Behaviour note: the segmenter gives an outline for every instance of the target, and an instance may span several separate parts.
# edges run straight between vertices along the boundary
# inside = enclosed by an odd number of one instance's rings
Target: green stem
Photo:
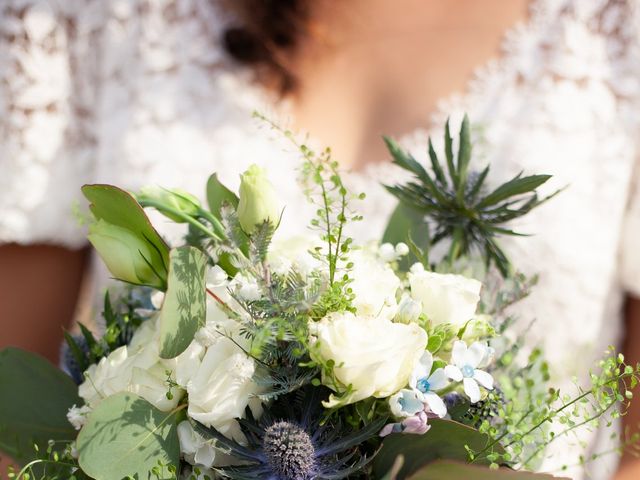
[[[174,209],[154,200],[146,200],[146,199],[139,202],[143,207],[151,207],[163,212],[167,212],[182,219],[215,240],[221,241],[222,239],[219,235],[194,218],[178,210]]]

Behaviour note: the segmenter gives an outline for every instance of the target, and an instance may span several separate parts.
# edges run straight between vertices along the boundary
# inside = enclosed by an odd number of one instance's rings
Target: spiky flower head
[[[214,428],[194,422],[194,428],[207,439],[215,440],[216,446],[241,461],[236,465],[216,468],[222,476],[235,480],[258,479],[281,480],[340,480],[362,470],[372,458],[362,446],[363,442],[377,435],[386,421],[386,417],[381,418],[356,431],[344,426],[338,421],[328,421],[320,426],[321,402],[328,394],[325,388],[308,386],[281,397],[268,406],[259,420],[254,418],[248,407],[244,417],[237,420],[247,441],[247,446],[240,445]]]
[[[315,449],[310,435],[298,425],[289,421],[278,421],[266,428],[263,440],[263,449],[266,459],[272,470],[281,480],[305,480],[311,478],[315,468]]]
[[[549,180],[549,175],[518,176],[490,191],[484,185],[490,170],[488,165],[481,172],[474,172],[470,166],[472,150],[469,119],[465,116],[460,129],[457,155],[454,155],[453,140],[447,120],[444,139],[446,167],[441,164],[430,139],[428,149],[431,165],[430,172],[392,139],[385,138],[394,163],[413,174],[414,179],[404,184],[387,186],[388,190],[400,200],[401,204],[396,212],[399,216],[405,208],[412,212],[412,217],[418,216],[417,222],[429,225],[431,233],[429,241],[431,246],[445,239],[450,239],[449,260],[453,261],[475,250],[481,252],[487,264],[495,264],[504,277],[511,273],[511,265],[496,238],[500,236],[520,234],[504,226],[509,222],[526,214],[555,195],[559,190],[543,198],[538,197],[537,188]]]

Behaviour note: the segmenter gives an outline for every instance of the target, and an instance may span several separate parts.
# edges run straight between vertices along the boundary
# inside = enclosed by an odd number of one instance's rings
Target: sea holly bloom
[[[491,357],[491,350],[485,342],[475,342],[468,347],[464,341],[456,341],[453,346],[451,360],[452,365],[445,366],[445,372],[449,378],[455,381],[463,381],[464,390],[472,403],[478,402],[481,397],[479,386],[480,385],[489,390],[493,389],[493,377],[488,373],[477,368]]]
[[[448,385],[449,381],[444,369],[439,368],[432,372],[433,363],[433,359],[432,355],[429,351],[425,351],[414,368],[410,381],[410,386],[416,393],[418,398],[428,406],[429,410],[440,417],[444,417],[447,412],[446,406],[442,399],[434,392],[444,388]]]

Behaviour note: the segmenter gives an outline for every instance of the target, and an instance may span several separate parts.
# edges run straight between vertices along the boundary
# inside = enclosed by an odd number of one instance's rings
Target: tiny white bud
[[[417,321],[422,311],[422,302],[412,299],[409,295],[403,297],[399,305],[398,311],[395,318],[395,322],[409,324]]]
[[[410,268],[410,272],[416,274],[416,273],[420,273],[425,271],[424,266],[423,267],[422,263],[416,262],[418,263],[414,263]]]
[[[380,245],[378,253],[381,260],[385,262],[390,262],[396,259],[396,255],[395,250],[392,244],[388,243],[383,243],[385,244]]]
[[[401,242],[397,244],[395,248],[395,252],[398,257],[406,256],[409,252],[409,248],[406,244]]]

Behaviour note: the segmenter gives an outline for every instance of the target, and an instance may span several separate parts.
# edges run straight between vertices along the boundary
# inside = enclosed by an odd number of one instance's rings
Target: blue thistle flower
[[[60,366],[63,371],[68,374],[77,385],[79,385],[84,381],[82,365],[79,364],[67,341],[63,341],[60,350]],[[89,356],[90,350],[87,341],[83,335],[71,335],[73,342],[77,345],[79,350],[86,356]]]
[[[207,427],[197,422],[193,422],[195,429],[206,438],[214,439],[221,448],[241,461],[242,465],[217,468],[218,473],[233,480],[252,480],[256,479],[273,480],[339,480],[361,470],[371,461],[373,455],[366,457],[358,446],[378,433],[387,420],[381,417],[358,431],[346,431],[337,420],[320,425],[320,387],[308,387],[304,393],[284,396],[265,411],[259,421],[254,418],[250,409],[246,409],[246,419],[237,419],[249,445],[243,446],[223,435],[213,427]]]

